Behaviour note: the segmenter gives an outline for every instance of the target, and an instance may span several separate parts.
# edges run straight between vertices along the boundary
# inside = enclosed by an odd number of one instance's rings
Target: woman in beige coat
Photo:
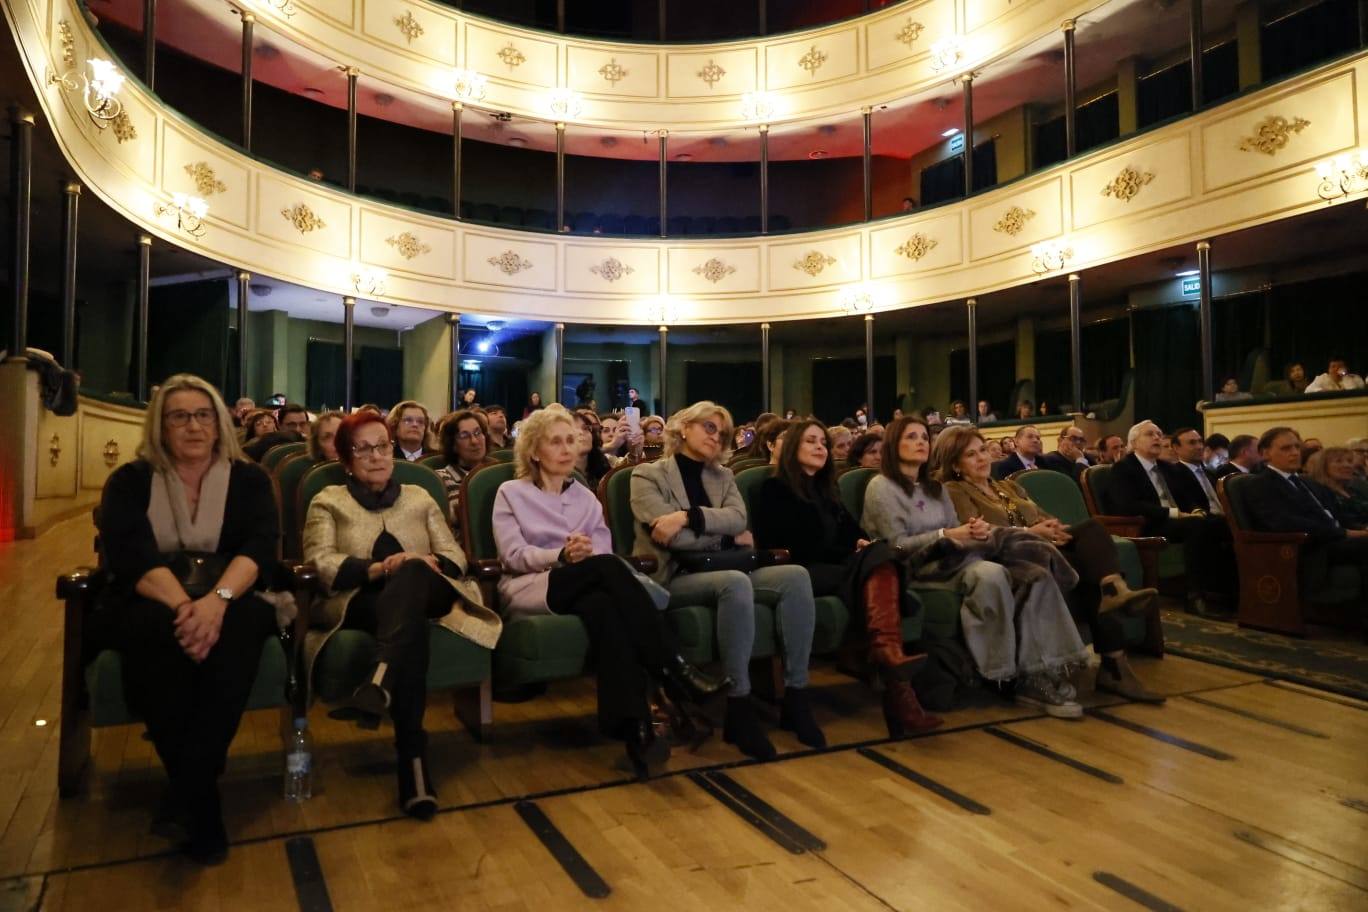
[[[496,644],[502,625],[497,615],[482,604],[477,584],[465,578],[466,558],[453,538],[441,508],[422,488],[393,481],[394,441],[379,415],[364,410],[343,420],[336,434],[337,455],[348,476],[347,483],[322,490],[310,503],[303,538],[304,558],[315,565],[329,593],[313,621],[319,629],[310,633],[305,647],[310,666],[329,635],[343,627],[364,629],[378,640],[378,662],[352,699],[362,727],[375,728],[387,710],[394,724],[398,764],[399,804],[406,814],[427,821],[438,808],[425,760],[426,736],[423,728],[430,619],[488,649]]]

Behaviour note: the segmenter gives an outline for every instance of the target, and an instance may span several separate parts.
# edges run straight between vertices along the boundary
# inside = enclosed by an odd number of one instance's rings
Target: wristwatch
[[[221,587],[214,590],[214,594],[221,598],[226,602],[230,603],[234,600],[235,596],[234,590],[228,587]]]

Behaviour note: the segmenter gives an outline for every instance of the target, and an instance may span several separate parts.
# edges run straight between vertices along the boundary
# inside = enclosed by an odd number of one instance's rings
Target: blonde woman
[[[130,706],[142,719],[169,777],[175,815],[188,819],[189,839],[183,849],[197,863],[217,864],[226,858],[228,846],[217,783],[256,675],[263,641],[275,632],[274,609],[254,594],[276,557],[279,523],[271,480],[263,469],[243,457],[227,407],[211,384],[188,373],[166,379],[149,404],[137,460],[115,469],[104,488],[98,524],[105,565],[112,578],[108,609],[114,613],[114,645],[123,655],[125,691]]]
[[[720,405],[704,400],[675,413],[667,423],[663,459],[636,467],[631,478],[631,505],[637,525],[636,553],[656,555],[660,565],[654,578],[670,590],[672,603],[716,605],[717,635],[725,669],[732,681],[723,738],[749,756],[767,760],[775,756],[775,748],[761,730],[749,701],[750,683],[748,669],[754,637],[754,604],[756,591],[766,591],[775,607],[784,648],[786,688],[781,711],[780,726],[793,731],[802,743],[816,747],[825,746],[825,738],[812,715],[807,697],[808,663],[816,618],[810,577],[804,567],[786,565],[739,569],[689,570],[690,555],[713,551],[720,560],[735,549],[754,548],[745,506],[731,471],[724,467],[734,427],[730,413]]]
[[[557,403],[535,411],[524,422],[514,450],[515,479],[499,486],[493,510],[494,538],[506,572],[499,582],[500,599],[505,615],[572,614],[584,621],[596,658],[599,727],[604,736],[623,740],[633,772],[644,778],[669,757],[669,745],[654,737],[647,697],[653,681],[663,684],[674,699],[693,702],[706,699],[730,684],[699,672],[682,657],[647,585],[614,552],[602,508],[591,490],[571,480],[583,432],[574,415]]]
[[[1306,476],[1329,491],[1332,511],[1339,522],[1345,529],[1358,530],[1368,528],[1368,492],[1361,483],[1356,483],[1356,457],[1352,448],[1333,446],[1315,453],[1306,461]]]
[[[385,421],[394,445],[394,458],[414,462],[439,450],[432,430],[432,421],[425,407],[413,400],[405,400],[394,406]]]
[[[322,412],[311,425],[308,442],[308,454],[315,461],[329,461],[337,459],[335,440],[338,427],[344,416],[342,412],[334,410]]]

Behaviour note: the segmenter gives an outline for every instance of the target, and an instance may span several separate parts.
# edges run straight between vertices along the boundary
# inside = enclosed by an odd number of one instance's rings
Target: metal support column
[[[143,28],[144,60],[143,81],[149,90],[155,91],[155,62],[156,40],[156,0],[144,0],[144,21]]]
[[[557,323],[554,328],[555,366],[554,375],[555,389],[549,401],[553,402],[559,402],[564,383],[564,342],[565,324]],[[543,402],[548,402],[544,397]]]
[[[1071,158],[1077,153],[1076,81],[1075,20],[1069,19],[1062,24],[1064,42],[1065,110],[1066,156]]]
[[[962,76],[962,90],[964,121],[963,129],[964,143],[963,159],[964,163],[964,193],[966,197],[972,195],[974,186],[973,163],[974,141],[974,126],[972,89],[973,74],[967,73]]]
[[[861,108],[863,131],[862,162],[863,190],[863,215],[865,221],[871,221],[872,215],[872,107],[865,106]]]
[[[63,265],[61,289],[63,334],[61,364],[68,369],[74,369],[76,357],[75,314],[78,244],[78,210],[82,184],[74,181],[68,181],[63,184],[64,198],[63,225]]]
[[[1202,241],[1197,244],[1197,252],[1200,284],[1199,317],[1202,377],[1201,398],[1205,401],[1214,401],[1215,395],[1213,359],[1212,310],[1212,288],[1210,254],[1210,242]]]
[[[1200,111],[1204,103],[1203,52],[1203,17],[1202,0],[1189,0],[1189,7],[1191,90],[1192,112]]]
[[[452,102],[453,141],[452,158],[452,216],[459,218],[462,181],[462,117],[464,106],[461,102]]]
[[[348,156],[347,175],[347,189],[351,192],[355,193],[357,178],[357,157],[358,147],[357,124],[358,115],[357,104],[357,94],[359,69],[352,67],[347,67],[346,72],[348,83],[347,134],[347,152]]]
[[[558,121],[555,125],[556,135],[556,173],[555,177],[556,199],[556,232],[562,232],[566,230],[565,211],[565,140],[566,124]]]
[[[449,371],[449,395],[450,409],[454,411],[459,408],[461,395],[459,380],[460,352],[460,314],[448,314],[445,319],[450,328]]]
[[[1072,411],[1084,412],[1082,397],[1081,312],[1081,276],[1075,273],[1068,276],[1069,290],[1070,335],[1071,345],[1070,351]]]
[[[343,410],[345,414],[350,414],[354,406],[353,395],[353,383],[354,367],[353,363],[354,341],[354,315],[356,300],[353,296],[344,296],[343,300],[344,312],[344,381]]]
[[[252,147],[253,90],[253,35],[255,18],[253,14],[244,11],[240,14],[242,22],[241,53],[241,112],[242,118],[241,137],[243,149],[250,152]]]
[[[667,391],[668,387],[667,374],[668,357],[667,353],[668,345],[668,334],[669,330],[667,326],[663,325],[658,327],[659,343],[659,390],[661,413],[663,417],[670,414],[667,402]]]
[[[760,206],[761,234],[768,234],[769,227],[769,124],[761,124],[759,128],[760,136],[760,162],[759,166],[760,188]]]
[[[968,341],[968,363],[969,401],[966,405],[968,413],[977,420],[977,403],[979,399],[978,386],[978,360],[977,301],[974,297],[966,300]]]
[[[874,316],[867,313],[864,317],[865,339],[865,400],[867,408],[866,415],[869,422],[873,423],[875,392],[874,369]]]
[[[762,398],[761,411],[771,411],[771,395],[770,334],[771,325],[767,322],[761,324],[762,391]]]
[[[30,264],[30,244],[32,217],[32,137],[35,115],[17,107],[10,108],[11,136],[11,197],[13,208],[11,275],[13,311],[13,322],[9,358],[14,361],[26,358]]]
[[[136,293],[136,305],[133,330],[135,351],[134,372],[134,394],[136,401],[145,402],[148,397],[148,353],[151,237],[146,235],[139,235],[137,239],[139,260]]]
[[[238,399],[247,397],[248,384],[249,320],[250,286],[251,274],[245,271],[240,271],[236,274],[238,295],[237,304],[238,368],[238,383],[236,393]]]
[[[668,131],[662,129],[659,133],[659,150],[658,154],[659,170],[658,186],[659,198],[659,236],[664,239],[667,235],[667,214],[668,192],[667,176],[668,158]]]

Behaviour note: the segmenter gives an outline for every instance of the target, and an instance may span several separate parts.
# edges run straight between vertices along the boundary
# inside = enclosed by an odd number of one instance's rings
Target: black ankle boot
[[[431,780],[425,756],[426,737],[422,735],[411,743],[397,747],[398,804],[406,815],[422,821],[430,821],[438,809],[437,794]]]
[[[727,675],[720,678],[708,674],[695,667],[681,656],[677,655],[661,670],[661,679],[671,698],[677,702],[703,702],[715,696],[723,690],[731,687],[733,682]]]
[[[355,720],[358,727],[367,730],[378,730],[382,718],[389,708],[391,697],[387,684],[389,669],[388,663],[380,662],[372,671],[368,679],[356,689],[350,702],[350,707],[355,713]]]
[[[634,774],[639,779],[647,779],[667,762],[671,754],[669,745],[662,739],[656,737],[649,721],[632,721],[625,724],[622,735],[627,756]]]
[[[181,847],[184,854],[191,860],[200,865],[211,866],[223,863],[228,856],[228,841],[222,814],[221,800],[216,785],[211,783],[188,792],[186,800],[189,822],[189,838]]]
[[[780,728],[794,733],[800,742],[807,746],[815,748],[826,748],[827,742],[813,715],[805,688],[787,687],[782,699],[780,719]]]
[[[726,702],[726,714],[722,740],[737,747],[743,753],[758,760],[772,760],[776,755],[776,749],[761,730],[753,709],[749,696],[728,698]]]

